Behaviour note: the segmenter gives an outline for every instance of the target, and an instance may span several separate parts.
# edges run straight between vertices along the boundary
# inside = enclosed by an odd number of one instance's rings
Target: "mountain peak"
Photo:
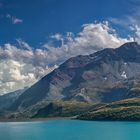
[[[140,45],[136,42],[128,42],[119,47],[119,49],[140,49]]]
[[[126,43],[118,48],[116,49],[115,50],[115,51],[119,57],[125,60],[125,61],[129,61],[133,62],[131,61],[139,63],[140,61],[140,45],[136,42],[129,42],[127,43]]]

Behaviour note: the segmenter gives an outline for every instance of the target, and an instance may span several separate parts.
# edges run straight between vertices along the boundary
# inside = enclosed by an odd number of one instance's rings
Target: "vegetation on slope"
[[[111,120],[120,121],[140,121],[140,98],[132,98],[134,99],[130,99],[121,101],[106,105],[101,108],[97,109],[99,110],[94,111],[90,111],[81,115],[78,116],[77,119],[88,120],[106,120],[113,121]]]
[[[15,114],[9,115],[10,120],[11,119],[23,119],[42,118],[61,117],[71,117],[83,120],[95,120],[114,121],[140,121],[140,98],[132,98],[130,99],[124,100],[117,102],[116,102],[109,104],[96,104],[81,102],[62,101],[54,102],[41,102],[23,111],[14,113]]]
[[[19,112],[13,113],[10,115],[9,116],[10,119],[17,119],[34,118],[39,118],[62,117],[74,117],[74,116],[82,114],[88,111],[92,111],[96,110],[102,106],[104,106],[104,104],[94,104],[82,102],[77,102],[63,101],[59,101],[57,102],[42,102],[23,111]]]

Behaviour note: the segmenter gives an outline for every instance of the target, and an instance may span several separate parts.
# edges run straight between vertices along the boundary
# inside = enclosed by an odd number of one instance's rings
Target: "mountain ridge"
[[[45,76],[39,81],[32,86],[21,95],[13,104],[10,109],[14,110],[27,108],[39,102],[44,101],[56,101],[60,100],[67,101],[73,101],[90,102],[94,103],[107,102],[111,102],[116,101],[127,98],[127,95],[131,88],[135,88],[139,87],[140,79],[139,80],[140,71],[139,73],[140,67],[140,45],[135,42],[129,42],[116,49],[109,48],[96,52],[92,54],[83,56],[81,55],[71,58],[66,61],[51,73]],[[137,95],[134,96],[139,96],[139,91]]]

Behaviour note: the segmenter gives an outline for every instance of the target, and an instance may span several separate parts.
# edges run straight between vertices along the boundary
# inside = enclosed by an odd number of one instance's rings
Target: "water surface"
[[[140,140],[140,122],[94,122],[88,121],[68,120],[52,120],[54,121],[38,122],[14,122],[0,123],[0,140]]]

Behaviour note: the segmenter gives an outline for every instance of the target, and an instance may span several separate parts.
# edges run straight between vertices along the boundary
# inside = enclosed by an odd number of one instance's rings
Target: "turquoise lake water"
[[[53,120],[55,121],[37,122],[16,122],[4,123],[0,123],[0,140],[140,140],[140,122],[95,122],[87,121],[67,120]]]

